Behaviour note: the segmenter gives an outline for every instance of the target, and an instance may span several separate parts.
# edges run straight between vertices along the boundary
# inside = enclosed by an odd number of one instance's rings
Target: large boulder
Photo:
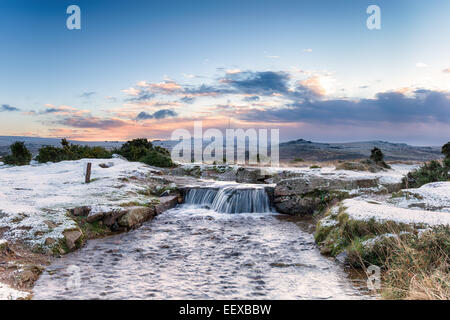
[[[67,248],[71,251],[75,250],[76,248],[80,247],[81,242],[83,234],[81,230],[75,229],[77,230],[70,230],[63,232]]]
[[[117,231],[118,227],[117,221],[124,215],[128,212],[124,209],[116,209],[105,213],[103,219],[103,223],[113,231]]]
[[[91,210],[91,208],[87,206],[81,206],[83,207],[78,207],[70,210],[71,213],[75,216],[88,216]]]
[[[158,203],[155,207],[156,214],[161,214],[161,213],[170,209],[174,207],[178,204],[178,200],[179,196],[177,195],[173,195],[175,196],[170,196],[160,197],[159,200],[159,205]]]
[[[282,213],[299,215],[308,214],[313,214],[315,211],[324,209],[329,204],[357,194],[365,190],[379,187],[379,178],[340,178],[335,176],[331,177],[324,176],[304,175],[305,176],[281,180],[276,186],[274,192],[274,205],[277,210]]]
[[[140,225],[144,222],[149,220],[155,216],[156,212],[155,207],[131,207],[126,214],[121,217],[118,221],[119,226],[124,227],[128,229],[134,228]]]
[[[363,178],[353,179],[333,177],[317,176],[306,176],[282,180],[275,186],[274,197],[296,195],[301,195],[312,192],[316,190],[321,190],[325,191],[334,190],[351,190],[365,188],[375,188],[379,186],[379,178]]]
[[[241,167],[237,170],[236,175],[236,182],[241,183],[261,184],[266,183],[265,179],[270,179],[273,175],[268,172],[259,168],[247,168]]]

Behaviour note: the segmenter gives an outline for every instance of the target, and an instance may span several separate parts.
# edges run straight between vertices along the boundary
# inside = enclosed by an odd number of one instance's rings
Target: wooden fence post
[[[93,164],[89,162],[88,164],[87,162],[86,174],[85,179],[85,183],[90,183],[91,169],[92,165]]]

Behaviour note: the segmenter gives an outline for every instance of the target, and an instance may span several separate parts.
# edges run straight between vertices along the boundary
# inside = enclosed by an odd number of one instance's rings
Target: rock
[[[71,213],[75,216],[88,216],[91,210],[92,209],[86,206],[81,206],[83,207],[78,207],[70,210]]]
[[[43,272],[44,268],[41,266],[33,264],[28,264],[30,265],[25,265],[17,275],[15,279],[16,285],[21,286],[32,284],[36,281],[42,272]]]
[[[101,211],[92,210],[86,218],[87,222],[92,223],[100,220],[104,217],[105,213]]]
[[[50,246],[54,245],[54,244],[58,241],[54,239],[49,237],[50,238],[46,238],[45,241],[45,245]]]
[[[348,254],[346,250],[345,250],[341,252],[334,258],[340,263],[343,264],[347,264],[349,263],[349,259]]]
[[[202,175],[202,168],[199,166],[181,166],[171,170],[170,174],[174,176],[184,176],[186,175],[190,176],[199,177]]]
[[[281,180],[276,186],[274,192],[274,205],[279,212],[289,214],[312,214],[317,210],[333,201],[337,201],[350,197],[350,190],[354,196],[364,191],[364,189],[379,187],[379,179],[375,177],[373,178],[361,178],[357,179],[341,178],[334,176],[330,177],[315,175],[303,175],[305,176]]]
[[[170,209],[174,207],[178,204],[178,195],[175,195],[173,196],[160,197],[159,200],[159,204],[158,204],[155,206],[156,214],[161,214],[161,213]]]
[[[133,207],[129,208],[127,213],[121,217],[118,221],[119,226],[125,227],[127,228],[131,228],[135,227],[152,218],[155,216],[156,212],[154,207]]]
[[[382,171],[386,171],[386,169],[374,163],[368,162],[369,161],[361,162],[354,162],[348,161],[350,162],[344,162],[337,165],[336,166],[336,170],[340,170],[361,171],[365,171],[374,173]]]
[[[301,195],[318,190],[352,190],[360,188],[371,188],[379,186],[379,178],[350,179],[335,177],[330,178],[321,176],[304,176],[295,178],[287,179],[281,181],[275,186],[274,197],[296,195]]]
[[[241,167],[237,170],[236,175],[236,182],[241,183],[250,183],[254,184],[265,183],[265,179],[270,179],[273,175],[269,173],[264,171],[259,168],[247,168]]]
[[[112,158],[119,159],[123,160],[128,161],[126,158],[118,154],[114,154],[113,153]]]
[[[48,220],[44,220],[46,221],[42,221],[50,228],[53,229],[57,227],[57,224],[55,222]]]
[[[104,213],[103,222],[105,225],[111,228],[111,227],[115,226],[115,227],[111,229],[116,229],[116,227],[115,225],[120,218],[128,212],[124,210],[114,210],[110,212]]]
[[[99,167],[104,168],[109,168],[114,166],[114,162],[107,162],[109,163],[104,164],[106,163],[101,163],[100,162]]]
[[[66,244],[69,250],[72,251],[78,247],[77,244],[78,241],[81,240],[83,234],[82,233],[80,230],[71,230],[63,232],[63,234],[65,238]]]
[[[9,251],[9,246],[7,241],[3,239],[0,239],[0,253],[4,253]]]

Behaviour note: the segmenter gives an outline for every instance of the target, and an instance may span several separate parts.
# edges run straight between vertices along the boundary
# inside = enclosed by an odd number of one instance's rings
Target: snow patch
[[[30,294],[27,292],[17,290],[12,288],[5,284],[0,283],[0,300],[12,300],[23,299],[27,298]]]
[[[32,246],[37,244],[43,246],[46,238],[62,239],[64,230],[76,228],[75,222],[67,216],[67,210],[75,207],[86,206],[117,208],[120,204],[132,201],[145,202],[147,197],[138,193],[143,187],[139,179],[143,179],[159,171],[154,168],[138,162],[131,162],[118,158],[112,159],[85,159],[74,161],[65,161],[57,163],[35,164],[17,167],[0,167],[0,228],[7,228],[3,235],[6,239],[15,240],[22,240]],[[91,183],[84,184],[84,172],[88,162],[92,163]],[[112,162],[113,166],[109,168],[100,168],[99,163]]]
[[[396,207],[385,204],[376,204],[367,202],[367,201],[355,199],[347,199],[343,201],[343,206],[346,208],[345,211],[352,219],[367,221],[373,218],[379,221],[393,221],[398,223],[413,224],[423,224],[431,226],[440,225],[450,225],[450,214],[445,212],[438,212],[422,210],[415,210]]]

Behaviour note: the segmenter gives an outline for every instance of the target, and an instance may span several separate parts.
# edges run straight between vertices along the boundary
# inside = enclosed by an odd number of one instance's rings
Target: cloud
[[[235,74],[243,72],[239,69],[229,69],[225,71],[227,75],[228,74]]]
[[[424,68],[429,66],[428,65],[422,62],[417,62],[416,65],[416,67],[420,68]]]
[[[276,122],[305,122],[320,123],[324,124],[373,122],[386,123],[409,123],[413,122],[424,123],[440,122],[445,123],[450,123],[450,94],[445,92],[420,89],[415,91],[410,95],[398,92],[384,92],[376,94],[375,98],[369,99],[352,100],[346,99],[337,99],[323,100],[319,99],[311,100],[304,100],[287,104],[281,108],[266,110],[250,110],[245,114],[241,114],[241,119],[249,121],[256,119],[261,121]]]
[[[304,49],[303,52],[308,52],[309,53],[313,51],[311,48],[306,48],[308,49]]]
[[[135,102],[146,102],[154,98],[155,96],[155,94],[145,90],[140,90],[135,94],[133,94],[133,97],[126,99],[126,101]]]
[[[37,112],[35,111],[31,111],[30,114],[33,115],[50,115],[48,114],[57,115],[74,115],[81,116],[87,114],[91,113],[90,112],[89,110],[80,110],[76,108],[70,106],[62,105],[58,107],[52,104],[46,104],[46,109]]]
[[[128,124],[120,119],[102,118],[91,116],[69,116],[71,117],[66,117],[55,122],[65,126],[79,128],[87,128],[106,129],[110,129],[122,127]]]
[[[326,77],[323,77],[318,75],[314,75],[304,80],[298,82],[299,85],[297,89],[299,92],[308,93],[306,92],[312,93],[313,96],[323,96],[327,94],[327,88],[326,90],[327,82]]]
[[[288,89],[289,74],[284,72],[275,72],[271,71],[257,72],[248,71],[235,74],[228,74],[224,82],[238,91],[235,93],[241,93],[259,95],[271,95],[274,93],[286,93]]]
[[[273,55],[264,56],[267,58],[272,59],[279,59],[280,57],[281,56]]]
[[[14,112],[19,111],[21,110],[17,108],[9,105],[10,104],[2,104],[0,108],[0,112]]]
[[[195,100],[195,98],[193,97],[185,96],[181,98],[180,101],[184,103],[190,104],[194,102]]]
[[[152,114],[150,114],[146,112],[141,112],[137,115],[136,120],[140,120],[157,119],[163,119],[171,117],[176,117],[177,115],[177,113],[172,110],[168,109],[162,109],[158,111],[157,111]]]
[[[92,91],[90,92],[85,92],[80,95],[80,97],[85,98],[89,98],[97,93]]]
[[[249,102],[253,102],[258,101],[260,100],[259,96],[251,96],[243,98],[244,101]]]

